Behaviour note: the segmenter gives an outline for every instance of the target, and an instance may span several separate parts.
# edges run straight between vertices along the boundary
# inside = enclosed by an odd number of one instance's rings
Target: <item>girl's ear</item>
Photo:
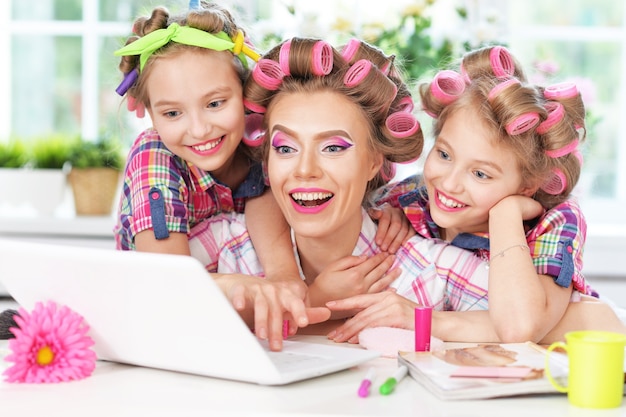
[[[537,185],[533,185],[531,186],[522,186],[518,193],[520,195],[533,198],[532,197],[537,191],[540,187]]]
[[[372,157],[371,162],[370,171],[368,175],[368,181],[372,180],[375,176],[380,170],[383,164],[384,159],[382,154],[378,153]]]

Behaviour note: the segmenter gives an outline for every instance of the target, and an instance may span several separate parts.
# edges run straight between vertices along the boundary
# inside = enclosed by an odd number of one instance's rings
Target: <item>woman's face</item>
[[[267,115],[270,146],[268,168],[271,189],[286,219],[298,236],[318,238],[342,236],[342,231],[361,230],[361,204],[368,182],[379,171],[383,157],[374,154],[368,146],[368,122],[357,106],[340,94],[326,91],[313,93],[288,93],[277,98]]]

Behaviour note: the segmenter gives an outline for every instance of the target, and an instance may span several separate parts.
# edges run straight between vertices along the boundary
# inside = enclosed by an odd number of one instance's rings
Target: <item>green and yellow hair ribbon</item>
[[[187,45],[200,47],[217,51],[229,50],[240,59],[243,65],[247,68],[246,55],[256,62],[261,56],[246,44],[245,45],[243,33],[239,31],[233,40],[223,31],[216,34],[212,34],[205,31],[187,26],[181,26],[176,23],[172,23],[167,28],[156,30],[144,36],[114,52],[116,56],[140,55],[140,71],[142,71],[149,57],[156,51],[170,42],[170,41]]]

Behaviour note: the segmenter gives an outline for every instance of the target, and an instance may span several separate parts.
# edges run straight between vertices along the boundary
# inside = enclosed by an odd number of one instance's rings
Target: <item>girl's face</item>
[[[517,194],[528,194],[528,190],[522,189],[522,180],[517,161],[513,153],[505,148],[493,144],[494,134],[482,124],[477,122],[479,116],[467,108],[461,108],[448,117],[425,162],[424,171],[424,180],[427,188],[432,218],[439,227],[445,230],[445,240],[451,240],[459,233],[488,232],[489,210],[504,197]]]
[[[347,231],[360,231],[362,222],[361,205],[368,181],[378,172],[382,163],[382,156],[374,156],[368,145],[367,121],[357,107],[342,95],[332,92],[318,92],[314,93],[288,93],[278,98],[268,114],[268,130],[271,147],[269,152],[268,171],[272,191],[287,221],[299,237],[340,237],[353,234]]]
[[[190,163],[219,177],[220,171],[227,171],[242,137],[244,129],[244,111],[242,97],[242,84],[235,69],[231,52],[203,51],[192,51],[186,50],[171,57],[162,57],[153,62],[146,84],[150,105],[148,109],[154,127],[169,150]]]

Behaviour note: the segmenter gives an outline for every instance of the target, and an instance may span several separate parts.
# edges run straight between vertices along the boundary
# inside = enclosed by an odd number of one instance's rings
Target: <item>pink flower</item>
[[[95,343],[86,334],[90,327],[84,322],[83,317],[64,306],[59,309],[55,303],[49,301],[47,304],[37,303],[32,313],[28,314],[24,309],[20,309],[14,318],[19,327],[10,329],[16,338],[9,340],[9,348],[11,352],[4,360],[15,363],[3,372],[7,381],[33,383],[60,382],[83,379],[91,374],[95,367],[96,354],[89,348]]]

